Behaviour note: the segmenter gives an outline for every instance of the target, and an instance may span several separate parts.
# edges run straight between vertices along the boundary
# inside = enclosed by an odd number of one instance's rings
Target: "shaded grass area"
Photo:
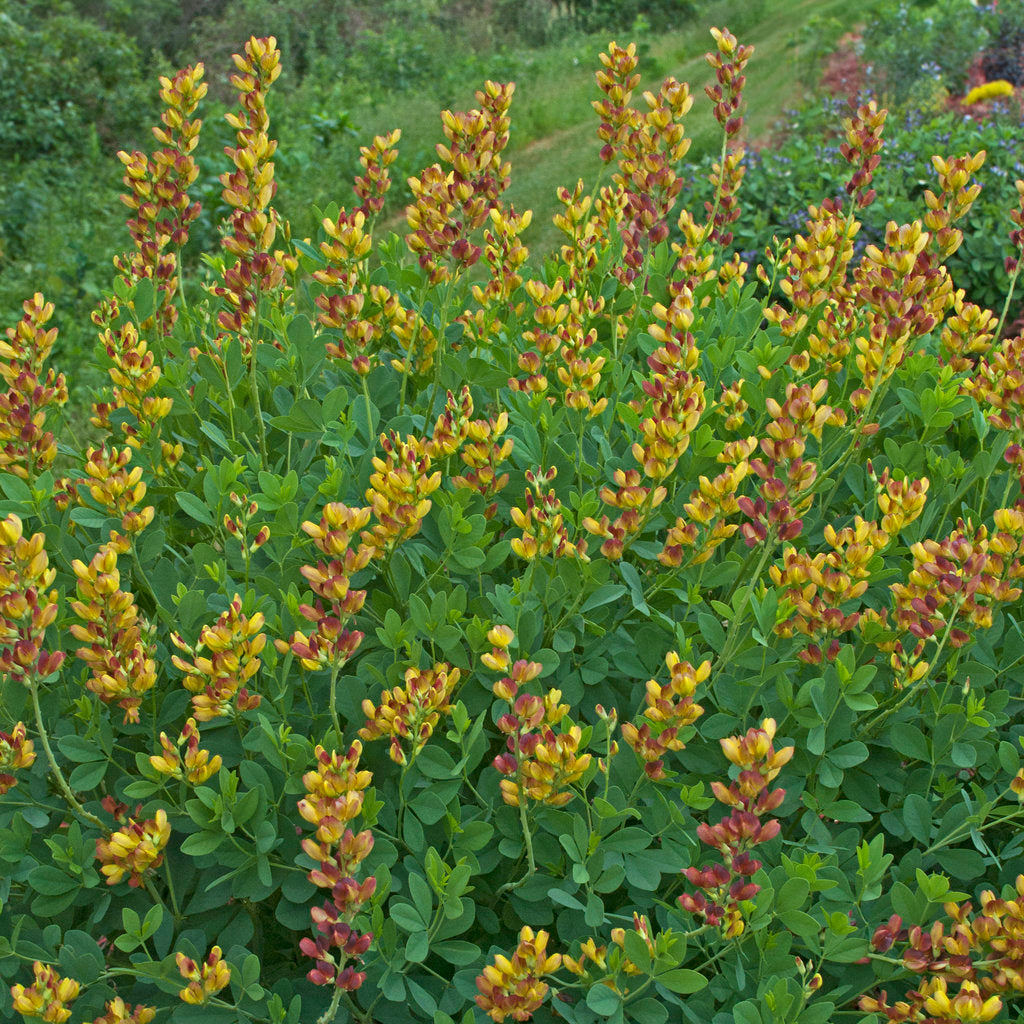
[[[714,77],[703,56],[714,43],[708,31],[711,26],[729,27],[743,43],[752,43],[756,49],[747,69],[745,138],[752,140],[766,139],[786,109],[806,98],[807,89],[797,77],[793,41],[796,30],[811,19],[834,19],[836,28],[850,29],[864,11],[841,0],[766,0],[762,5],[744,5],[741,0],[724,0],[707,8],[700,17],[677,30],[653,35],[639,44],[641,82],[632,101],[641,105],[644,89],[656,90],[667,75],[689,83],[695,101],[686,123],[694,160],[720,147],[721,133],[703,89]],[[609,40],[587,37],[573,46],[544,54],[517,82],[508,155],[513,179],[505,198],[519,210],[533,209],[533,222],[523,238],[536,258],[550,253],[562,239],[551,218],[561,208],[556,197],[560,186],[572,188],[580,178],[588,191],[602,172],[596,129],[598,122],[591,104],[600,95],[593,77]],[[385,110],[364,111],[360,120],[369,135],[397,125],[403,129],[402,146],[423,155],[425,164],[433,161],[433,144],[441,139],[439,106],[424,95],[396,103]],[[387,227],[402,233],[405,226],[400,211],[390,218]],[[474,104],[471,90],[459,98],[460,110]],[[750,17],[750,7],[762,7],[758,17]]]

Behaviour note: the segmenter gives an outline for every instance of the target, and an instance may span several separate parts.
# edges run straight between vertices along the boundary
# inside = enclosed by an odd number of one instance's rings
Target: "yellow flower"
[[[190,983],[179,991],[179,998],[184,1002],[195,1005],[202,1005],[208,1002],[209,998],[226,988],[230,981],[231,973],[229,965],[222,960],[220,946],[213,946],[208,956],[201,966],[182,952],[176,953],[176,960],[181,976]]]
[[[962,101],[963,106],[968,106],[995,98],[1013,95],[1014,91],[1013,85],[1005,80],[997,80],[984,83],[969,91]]]
[[[35,980],[33,984],[27,988],[19,984],[12,986],[10,990],[13,1001],[13,1009],[25,1018],[36,1018],[55,1024],[62,1024],[70,1017],[71,1012],[65,1004],[72,1002],[80,992],[79,982],[69,978],[62,979],[55,969],[36,961],[33,965]]]
[[[102,865],[101,872],[107,876],[107,885],[116,885],[128,874],[130,887],[141,887],[144,873],[160,866],[163,859],[163,851],[169,840],[171,831],[165,811],[160,807],[153,818],[140,823],[130,818],[123,828],[112,833],[109,839],[96,839],[96,856]]]

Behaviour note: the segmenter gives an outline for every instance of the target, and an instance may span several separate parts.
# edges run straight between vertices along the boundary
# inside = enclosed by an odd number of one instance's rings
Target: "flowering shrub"
[[[111,387],[91,407],[100,442],[81,452],[60,427],[66,379],[50,367],[53,307],[35,294],[0,346],[4,409],[0,454],[0,1016],[103,1023],[218,1022],[534,1020],[822,1024],[837,1015],[898,1021],[1009,1019],[1021,991],[1023,721],[1015,669],[1024,656],[1019,610],[1024,574],[1024,341],[1001,335],[1024,248],[1024,197],[1006,211],[1009,291],[998,311],[973,304],[947,271],[978,198],[976,152],[940,152],[918,214],[859,247],[860,220],[878,202],[885,112],[866,105],[842,127],[843,194],[815,197],[799,234],[772,247],[763,302],[733,239],[743,224],[742,93],[751,48],[715,29],[710,96],[724,139],[706,210],[677,208],[690,91],[671,79],[641,96],[635,48],[610,44],[596,79],[605,185],[560,189],[562,248],[542,271],[531,269],[521,236],[530,215],[504,204],[513,85],[487,82],[471,112],[444,112],[437,162],[412,179],[406,239],[373,237],[399,137],[383,136],[364,147],[353,205],[323,210],[321,237],[299,240],[278,213],[269,97],[281,66],[274,38],[252,39],[235,59],[239,103],[223,176],[223,252],[207,254],[203,301],[183,303],[181,251],[197,212],[189,194],[201,132],[202,66],[163,80],[156,152],[123,155],[131,246],[93,320]]]

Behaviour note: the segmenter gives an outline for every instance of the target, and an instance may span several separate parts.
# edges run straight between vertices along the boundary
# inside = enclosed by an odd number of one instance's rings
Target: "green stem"
[[[38,682],[33,679],[28,686],[39,736],[52,772],[63,795],[69,806],[82,818],[105,832],[109,831],[107,825],[95,815],[88,811],[84,807],[75,796],[71,789],[55,759],[43,720],[38,695]]]
[[[338,675],[342,664],[339,660],[335,660],[332,666],[329,697],[329,709],[332,723],[336,736],[337,743],[341,745],[343,741],[343,733],[341,728],[336,705],[336,687]]]
[[[997,341],[1001,338],[1001,333],[1007,317],[1018,277],[1021,271],[1021,265],[1019,261],[1010,278],[1008,291],[997,327],[994,333],[994,337]]]

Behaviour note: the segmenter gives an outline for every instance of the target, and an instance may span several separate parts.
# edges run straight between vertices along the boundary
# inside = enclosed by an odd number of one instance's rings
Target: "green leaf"
[[[597,983],[590,988],[587,994],[586,1001],[587,1005],[592,1011],[600,1016],[609,1017],[621,1008],[621,996],[610,988],[603,984]]]
[[[692,994],[706,987],[708,983],[708,979],[694,970],[683,968],[678,968],[654,976],[654,981],[671,991],[680,994]]]
[[[429,944],[426,930],[420,930],[412,933],[407,941],[405,952],[406,957],[410,962],[421,963],[426,957],[429,950]]]
[[[932,827],[932,810],[930,802],[924,797],[916,793],[909,793],[905,800],[903,810],[903,820],[911,837],[920,841],[926,841],[930,838]]]
[[[60,738],[57,743],[61,753],[71,761],[78,763],[85,763],[105,759],[106,756],[97,739],[91,739],[72,734]]]
[[[461,967],[466,967],[477,961],[480,955],[480,948],[473,943],[467,941],[455,939],[448,939],[434,942],[430,951],[440,956],[448,962]]]
[[[428,883],[423,877],[415,873],[410,873],[408,881],[413,904],[424,925],[428,925],[432,917],[433,903],[432,893]]]
[[[986,864],[985,858],[975,850],[963,849],[946,849],[937,852],[934,856],[943,869],[955,878],[966,881],[976,879],[984,873]]]
[[[225,837],[222,832],[202,831],[186,837],[181,846],[182,852],[192,856],[207,855],[217,850],[223,842]]]
[[[788,879],[776,893],[776,909],[780,914],[786,911],[800,909],[805,903],[810,891],[810,884],[805,878],[794,877]]]
[[[36,892],[45,896],[53,896],[62,895],[78,888],[82,881],[69,875],[55,866],[43,864],[35,868],[29,873],[27,881],[30,887]]]
[[[201,499],[189,492],[177,491],[174,497],[182,510],[194,520],[204,525],[213,526],[214,522],[211,512]]]
[[[390,919],[405,931],[411,933],[423,930],[428,922],[423,919],[411,904],[405,903],[392,902],[389,906]]]

